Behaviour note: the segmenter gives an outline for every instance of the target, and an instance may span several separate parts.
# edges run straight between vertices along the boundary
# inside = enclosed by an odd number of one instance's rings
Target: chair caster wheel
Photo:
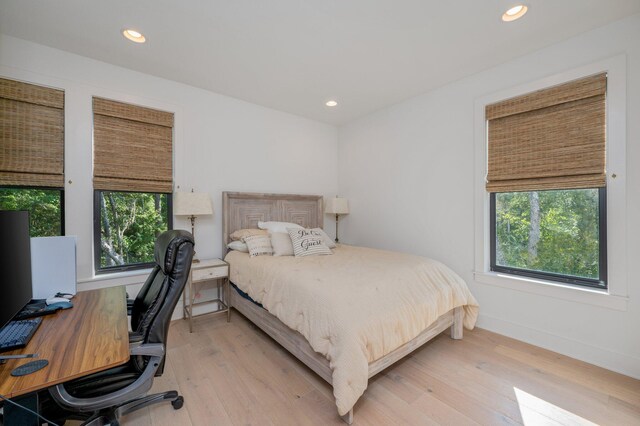
[[[184,400],[183,396],[178,396],[175,400],[171,402],[172,407],[176,410],[183,408]]]

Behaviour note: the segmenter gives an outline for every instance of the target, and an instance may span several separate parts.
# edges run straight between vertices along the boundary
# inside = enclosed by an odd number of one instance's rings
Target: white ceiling
[[[519,21],[504,24],[499,17],[518,0],[134,0],[64,0],[46,1],[0,0],[0,32],[150,74],[185,83],[265,106],[334,124],[342,124],[373,111],[631,14],[640,12],[640,0],[528,0],[529,13]],[[121,34],[122,28],[134,28],[143,32],[149,42],[141,45],[127,41]],[[329,108],[323,104],[332,97],[338,100],[339,107]]]

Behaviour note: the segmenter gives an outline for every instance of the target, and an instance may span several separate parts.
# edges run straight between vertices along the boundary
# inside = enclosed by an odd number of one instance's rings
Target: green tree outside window
[[[96,241],[99,258],[97,269],[110,269],[122,267],[129,265],[143,265],[152,262],[154,258],[154,247],[157,236],[162,232],[169,229],[169,195],[164,194],[102,191],[97,191],[97,212],[99,223],[99,241]]]
[[[591,279],[599,279],[600,241],[599,216],[599,189],[580,189],[578,190],[557,190],[526,192],[500,193],[496,194],[496,265],[526,270],[530,270]]]
[[[26,210],[30,212],[30,233],[31,237],[39,237],[60,236],[63,232],[62,203],[62,191],[57,189],[23,188],[25,187],[4,187],[0,189],[0,210]]]

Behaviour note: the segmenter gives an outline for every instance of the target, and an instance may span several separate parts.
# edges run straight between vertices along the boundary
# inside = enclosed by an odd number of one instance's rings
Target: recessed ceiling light
[[[526,14],[528,9],[526,5],[517,5],[507,10],[502,16],[502,20],[505,22],[510,22],[516,20],[520,18]]]
[[[333,100],[328,100],[330,101],[327,101],[325,105],[329,107],[334,107],[338,105],[337,101]]]
[[[128,39],[134,42],[139,43],[143,43],[147,40],[146,39],[141,33],[135,30],[131,29],[127,29],[123,30],[123,35]]]

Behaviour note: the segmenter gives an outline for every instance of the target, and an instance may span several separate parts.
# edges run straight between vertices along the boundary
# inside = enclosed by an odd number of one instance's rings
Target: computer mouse
[[[72,302],[68,301],[66,298],[64,302],[58,302],[49,304],[45,309],[48,311],[52,310],[67,309],[72,308],[73,306]]]
[[[69,293],[60,293],[60,292],[54,295],[56,296],[53,297],[59,297],[64,298],[70,300],[76,295]]]
[[[70,301],[66,298],[62,297],[53,297],[46,299],[46,305],[51,305],[55,303],[66,302]]]

